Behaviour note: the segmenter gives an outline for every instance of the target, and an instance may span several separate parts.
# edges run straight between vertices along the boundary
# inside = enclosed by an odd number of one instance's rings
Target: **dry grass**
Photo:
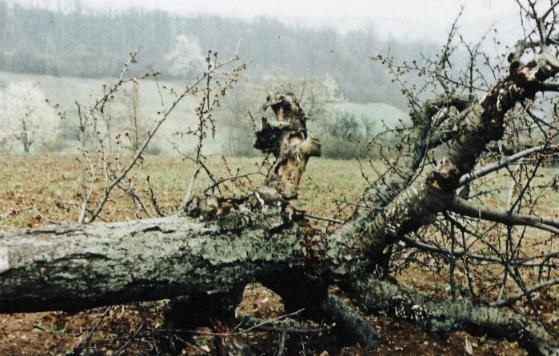
[[[36,156],[0,156],[0,182],[0,227],[5,228],[31,227],[47,223],[47,220],[58,222],[77,220],[78,205],[81,200],[78,176],[78,162],[76,157],[71,155],[38,155]],[[343,216],[349,212],[348,205],[339,203],[341,201],[355,202],[365,187],[366,183],[359,173],[359,164],[354,161],[339,161],[324,159],[312,159],[308,166],[307,172],[302,181],[300,198],[312,213],[331,216]],[[148,176],[161,208],[165,212],[171,212],[178,206],[194,170],[193,163],[177,157],[147,156],[141,164],[132,171],[131,180],[135,189],[142,194],[151,215],[155,214],[150,205],[149,188],[146,180]],[[241,158],[227,159],[226,164],[221,157],[212,157],[209,161],[209,166],[216,179],[258,171],[265,173],[261,159]],[[104,220],[115,221],[140,217],[146,217],[144,213],[136,210],[130,198],[122,191],[116,191],[102,215]],[[223,194],[229,195],[241,194],[261,184],[263,175],[255,175],[248,178],[225,184],[221,186]],[[194,186],[194,193],[199,194],[212,183],[207,176],[200,174]],[[99,197],[99,189],[92,201]],[[345,208],[340,212],[340,205]],[[368,174],[374,174],[369,170]]]

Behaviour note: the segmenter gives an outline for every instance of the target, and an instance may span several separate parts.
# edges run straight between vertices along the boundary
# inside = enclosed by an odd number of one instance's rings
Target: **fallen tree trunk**
[[[0,312],[26,312],[52,310],[76,310],[99,306],[145,300],[152,300],[190,294],[227,292],[237,286],[277,273],[282,273],[288,268],[303,268],[305,262],[296,226],[271,235],[263,228],[246,229],[240,234],[224,231],[216,224],[209,224],[190,218],[169,217],[167,218],[105,224],[62,226],[54,226],[20,232],[0,234]]]
[[[494,308],[448,303],[432,303],[392,286],[379,288],[384,293],[377,293],[371,275],[378,262],[375,258],[390,244],[428,224],[438,215],[451,207],[461,178],[471,172],[487,143],[502,138],[505,114],[518,102],[533,99],[539,83],[559,71],[547,69],[545,61],[529,66],[511,65],[511,74],[497,83],[480,102],[466,105],[460,100],[429,101],[414,118],[415,140],[407,152],[407,170],[396,173],[380,187],[371,186],[351,220],[335,233],[328,235],[310,228],[295,204],[299,183],[308,159],[320,153],[320,145],[307,134],[304,114],[293,96],[270,98],[268,104],[277,117],[272,121],[263,120],[262,130],[257,133],[257,147],[277,158],[267,177],[266,185],[246,198],[233,201],[207,196],[188,201],[186,216],[106,224],[58,226],[0,234],[0,312],[83,309],[96,306],[194,295],[199,302],[206,295],[224,295],[237,292],[249,282],[259,281],[278,292],[287,305],[320,305],[353,332],[357,338],[372,346],[379,340],[360,314],[326,292],[328,284],[338,284],[350,299],[375,309],[394,310],[397,302],[412,310],[423,308],[422,318],[412,317],[414,321],[435,332],[478,327],[491,334],[502,336],[504,330],[521,337],[525,344],[542,354],[556,354],[559,350],[556,343],[544,329],[511,314]],[[423,175],[417,172],[430,145],[427,138],[433,113],[439,105],[463,108],[455,135],[444,139],[449,144],[448,157],[441,159],[438,165]],[[405,295],[402,303],[396,300],[394,292]]]
[[[299,280],[319,278],[321,283],[336,282],[336,278],[329,278],[327,272],[317,275],[322,269],[315,269],[307,258],[308,254],[298,236],[299,227],[295,225],[277,234],[271,234],[263,229],[245,229],[242,234],[219,231],[219,226],[195,221],[191,218],[174,217],[121,223],[88,225],[67,227],[55,226],[15,233],[3,233],[0,238],[1,263],[0,312],[29,312],[53,310],[80,310],[98,306],[192,295],[210,296],[231,293],[254,281],[279,281],[286,276],[298,276]],[[348,295],[366,308],[365,312],[382,312],[417,324],[428,331],[439,334],[457,330],[466,330],[474,333],[519,340],[528,349],[543,355],[552,355],[559,352],[559,344],[540,326],[519,315],[493,307],[479,306],[464,302],[439,302],[386,282],[373,279],[363,280],[349,276],[341,285]],[[318,304],[362,343],[371,347],[378,344],[380,338],[357,312],[331,293],[325,293],[323,302],[317,299],[310,301]],[[314,291],[300,289],[301,284],[291,283],[291,295],[298,295],[303,299]]]
[[[411,322],[431,333],[442,335],[452,331],[461,330],[467,331],[475,335],[485,335],[517,341],[533,354],[552,355],[559,355],[559,342],[549,335],[543,327],[523,316],[510,311],[484,305],[476,305],[466,301],[439,301],[430,296],[422,296],[404,288],[385,282],[374,279],[352,283],[348,288],[368,312],[383,312],[397,318]]]

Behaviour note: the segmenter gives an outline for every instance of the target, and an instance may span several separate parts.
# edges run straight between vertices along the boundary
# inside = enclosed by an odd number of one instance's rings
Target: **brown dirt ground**
[[[165,301],[93,309],[73,314],[58,312],[0,315],[0,355],[63,355],[85,345],[92,355],[143,355],[160,353],[157,340],[166,335],[162,328],[162,311]],[[71,219],[77,212],[72,202],[78,201],[75,158],[70,156],[39,156],[27,157],[0,157],[0,228],[31,227],[47,224],[45,217],[57,221]],[[438,338],[427,334],[412,325],[381,316],[370,316],[371,324],[385,337],[381,347],[373,351],[365,350],[354,344],[347,344],[328,335],[301,338],[295,335],[289,337],[290,354],[309,355],[463,355],[471,347],[474,355],[523,355],[527,354],[515,342],[497,341],[460,332],[451,333],[444,338]],[[329,172],[341,172],[345,174],[356,168],[352,166],[342,170],[330,168],[338,162],[326,162],[309,166],[315,181],[305,181],[302,197],[313,197],[329,195],[350,200],[357,197],[365,182],[347,183],[347,177],[328,177]],[[142,163],[141,172],[155,176],[160,171],[169,172],[159,178],[160,186],[155,186],[161,206],[170,209],[177,204],[180,191],[184,186],[184,162],[176,158],[158,158]],[[260,285],[248,285],[240,310],[262,318],[272,318],[281,315],[283,310],[279,297]],[[558,302],[556,297],[542,293],[538,298],[547,326],[559,336]],[[133,207],[122,194],[118,195],[107,207],[106,217],[115,220],[135,217]],[[259,354],[274,354],[278,335],[251,332],[247,337]],[[188,355],[204,355],[210,353],[213,346],[210,336],[195,336],[192,341],[185,341],[182,353]],[[438,282],[435,275],[412,269],[404,281],[408,285],[426,286]],[[336,201],[312,200],[310,209],[329,216],[339,212]],[[235,162],[247,171],[256,165],[252,162]],[[325,179],[335,183],[326,186],[320,179]],[[144,194],[147,188],[139,184],[139,190]]]
[[[0,355],[60,355],[71,351],[79,345],[88,344],[90,349],[97,351],[99,355],[142,355],[158,353],[157,342],[158,333],[153,330],[161,326],[161,312],[162,302],[111,307],[105,315],[106,308],[99,308],[74,314],[58,312],[4,315],[0,317]],[[291,337],[287,344],[291,347],[290,351],[302,355],[425,355],[466,355],[466,343],[470,344],[475,355],[528,355],[514,342],[492,340],[484,337],[475,337],[463,332],[452,333],[443,338],[434,337],[405,322],[396,321],[382,316],[370,316],[369,321],[383,336],[384,342],[377,350],[371,351],[362,348],[357,345],[344,345],[342,341],[336,340],[330,335],[301,338],[295,335]],[[283,311],[279,297],[260,285],[251,285],[246,288],[244,298],[240,308],[244,312],[263,318],[273,318],[281,315]],[[273,354],[277,343],[277,335],[263,335],[263,333],[251,333],[245,337],[259,354]],[[213,347],[211,337],[195,337],[196,345],[184,344],[183,355],[206,355]],[[136,333],[143,321],[145,325]]]

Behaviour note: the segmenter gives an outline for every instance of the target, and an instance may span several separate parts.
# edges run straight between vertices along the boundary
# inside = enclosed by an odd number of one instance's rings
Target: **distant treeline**
[[[137,47],[141,47],[140,58],[141,66],[151,66],[169,76],[168,64],[163,56],[174,46],[176,37],[183,34],[197,38],[202,49],[212,49],[223,53],[223,57],[233,54],[238,47],[242,60],[252,60],[247,75],[256,80],[262,80],[266,74],[273,73],[291,76],[318,77],[328,74],[334,77],[339,84],[341,91],[348,100],[358,102],[383,102],[403,107],[403,101],[398,88],[392,84],[388,75],[383,67],[372,62],[370,57],[379,53],[388,53],[399,58],[417,57],[418,53],[432,53],[435,47],[430,44],[380,40],[372,29],[342,34],[331,28],[313,28],[287,25],[270,18],[261,18],[251,21],[207,15],[190,17],[179,16],[164,12],[133,9],[122,12],[95,12],[82,10],[78,5],[74,10],[54,11],[38,8],[25,7],[0,0],[0,70],[5,71],[84,77],[114,76],[118,73],[129,52]]]

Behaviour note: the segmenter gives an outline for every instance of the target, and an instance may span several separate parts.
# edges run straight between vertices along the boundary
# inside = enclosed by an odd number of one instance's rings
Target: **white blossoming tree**
[[[5,90],[0,92],[0,143],[5,150],[9,150],[14,149],[17,145],[21,147],[24,153],[30,153],[32,147],[47,145],[51,142],[57,139],[59,132],[59,118],[55,109],[48,104],[44,94],[36,83],[29,81],[11,82]]]
[[[177,76],[191,77],[194,73],[198,73],[203,68],[204,62],[204,56],[198,40],[196,37],[185,35],[178,35],[175,40],[175,44],[172,50],[165,55],[165,59],[171,64],[169,71],[172,75]]]

